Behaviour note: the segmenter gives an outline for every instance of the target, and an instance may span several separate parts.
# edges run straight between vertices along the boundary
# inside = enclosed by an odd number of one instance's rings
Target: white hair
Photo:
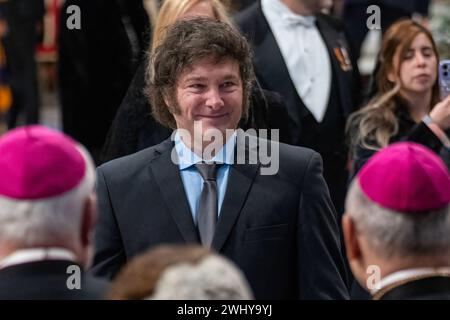
[[[433,211],[410,213],[404,213],[384,208],[369,200],[361,190],[358,180],[354,179],[347,194],[346,205],[346,212],[353,220],[356,226],[356,230],[365,236],[369,245],[376,253],[385,258],[396,257],[404,257],[446,255],[450,254],[450,208],[449,206]]]
[[[77,145],[78,150],[84,158],[86,166],[85,175],[76,187],[58,196],[43,199],[31,200],[18,200],[2,196],[0,196],[0,244],[8,244],[17,247],[29,247],[46,244],[51,245],[64,245],[68,243],[72,243],[80,238],[81,222],[82,216],[86,202],[89,197],[94,196],[95,178],[95,168],[92,160],[89,154],[83,146]]]
[[[246,279],[242,272],[230,261],[216,254],[205,256],[198,264],[185,263],[181,263],[170,266],[163,272],[155,287],[154,293],[145,299],[158,300],[249,300],[253,299],[253,295]]]

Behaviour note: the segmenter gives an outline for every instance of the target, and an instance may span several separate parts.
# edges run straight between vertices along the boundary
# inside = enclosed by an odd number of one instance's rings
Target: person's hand
[[[442,130],[447,130],[450,126],[450,94],[448,97],[434,106],[429,115],[432,121],[438,125]]]

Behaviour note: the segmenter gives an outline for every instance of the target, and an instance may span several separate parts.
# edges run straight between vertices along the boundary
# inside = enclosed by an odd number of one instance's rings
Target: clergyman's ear
[[[360,257],[361,253],[357,238],[356,227],[353,220],[348,214],[344,214],[342,218],[342,225],[344,237],[345,245],[346,252],[348,260],[358,259]]]
[[[342,225],[344,237],[346,254],[352,272],[355,278],[363,288],[366,288],[367,275],[366,268],[366,258],[362,249],[360,242],[360,236],[356,227],[355,221],[347,214],[344,214],[342,220]]]
[[[90,195],[85,201],[83,214],[81,224],[81,240],[83,247],[87,247],[87,246],[91,245],[92,239],[92,234],[96,219],[97,210],[97,206],[96,199],[95,195]]]

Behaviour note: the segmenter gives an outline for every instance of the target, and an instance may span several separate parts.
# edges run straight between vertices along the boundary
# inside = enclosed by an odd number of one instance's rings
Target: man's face
[[[178,129],[187,129],[193,137],[194,135],[194,122],[202,122],[202,135],[209,129],[219,129],[224,135],[226,129],[235,129],[241,117],[243,108],[243,87],[238,62],[230,59],[226,59],[222,61],[218,62],[210,58],[204,58],[195,62],[191,67],[184,70],[178,78],[176,86],[176,101],[179,112],[174,116]]]

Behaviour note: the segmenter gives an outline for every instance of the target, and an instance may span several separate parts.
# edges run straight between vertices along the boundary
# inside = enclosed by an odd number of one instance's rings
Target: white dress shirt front
[[[291,79],[299,96],[317,121],[320,122],[323,120],[328,104],[331,87],[332,74],[330,57],[325,43],[316,25],[316,20],[315,16],[302,16],[294,13],[285,5],[279,0],[261,0],[262,10],[270,26],[285,62]]]

